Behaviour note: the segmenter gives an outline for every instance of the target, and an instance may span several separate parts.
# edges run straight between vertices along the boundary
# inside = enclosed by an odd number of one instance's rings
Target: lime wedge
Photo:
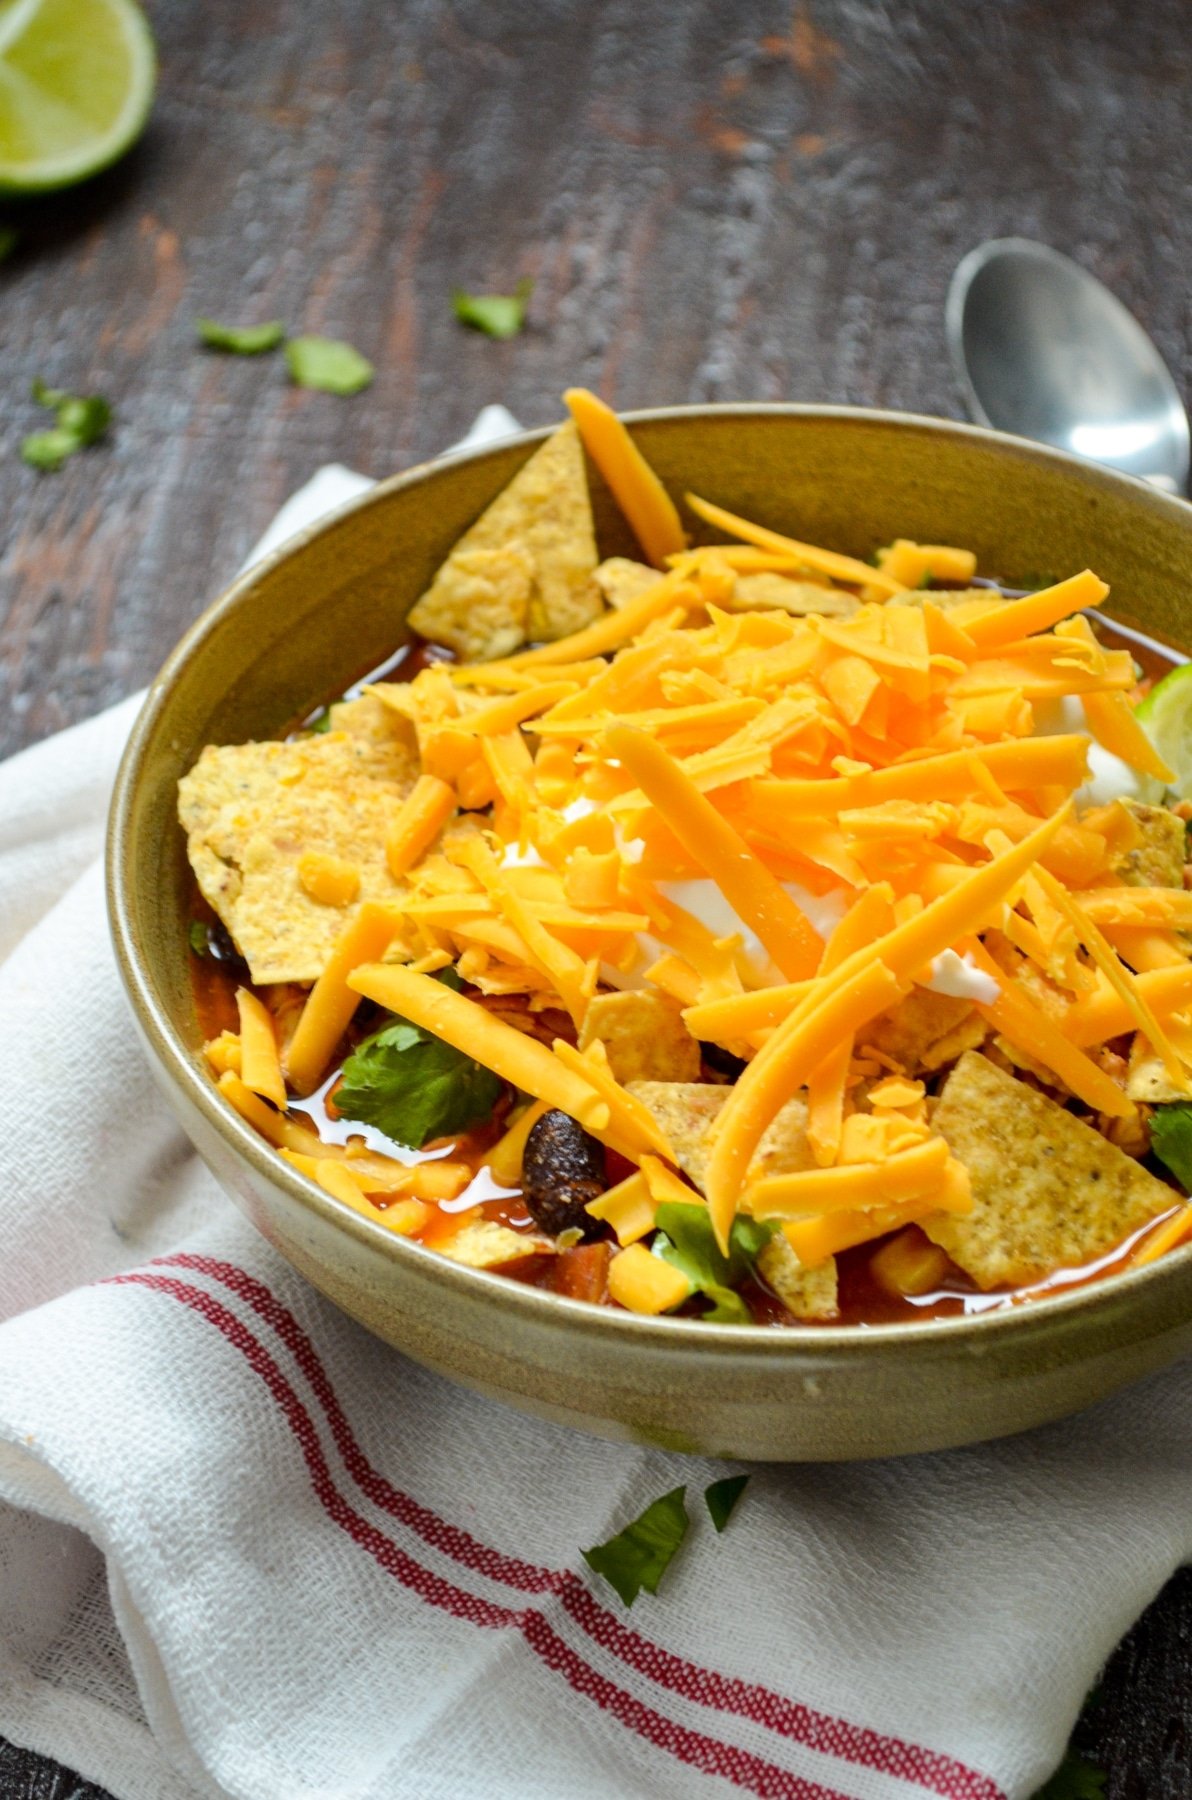
[[[1158,682],[1136,709],[1136,717],[1159,754],[1175,774],[1174,787],[1182,799],[1192,797],[1192,663],[1175,668]]]
[[[76,183],[106,167],[128,149],[142,131],[152,102],[155,79],[155,52],[149,25],[135,0],[0,0],[0,192],[32,194]]]

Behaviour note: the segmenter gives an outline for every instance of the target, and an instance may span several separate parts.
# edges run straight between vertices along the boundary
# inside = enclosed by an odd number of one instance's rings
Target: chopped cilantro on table
[[[454,315],[460,322],[493,338],[503,340],[518,335],[524,326],[528,302],[533,290],[533,282],[526,278],[519,282],[512,295],[474,295],[460,289],[454,291],[452,301]]]
[[[723,1532],[750,1478],[748,1473],[724,1478],[709,1485],[704,1491],[704,1499],[717,1534]]]
[[[305,336],[291,339],[285,345],[285,356],[291,379],[298,386],[345,396],[354,394],[366,388],[373,380],[375,371],[372,364],[349,343],[318,336]]]
[[[275,320],[252,326],[243,327],[229,326],[207,317],[197,317],[194,326],[201,341],[210,348],[240,355],[256,355],[278,348],[285,336],[285,327],[281,321]]]
[[[488,1117],[504,1086],[497,1075],[462,1052],[411,1022],[396,1017],[359,1045],[344,1065],[341,1084],[335,1091],[335,1106],[342,1117],[373,1125],[395,1142],[417,1149],[435,1138],[451,1136]],[[438,977],[459,992],[459,977],[449,968]]]
[[[75,396],[64,390],[52,389],[39,378],[32,383],[32,399],[55,413],[56,423],[53,428],[30,434],[23,441],[20,454],[26,463],[42,471],[56,471],[67,458],[102,438],[110,425],[112,413],[109,403],[100,396]]]
[[[1192,1104],[1174,1103],[1157,1106],[1151,1120],[1151,1141],[1153,1152],[1175,1176],[1187,1193],[1192,1194]]]
[[[653,1252],[685,1275],[692,1285],[693,1292],[702,1293],[715,1304],[703,1317],[711,1323],[751,1323],[748,1307],[734,1288],[751,1272],[757,1256],[777,1227],[772,1223],[738,1215],[733,1221],[727,1257],[717,1245],[708,1207],[699,1203],[666,1202],[657,1208]]]
[[[604,1543],[582,1551],[583,1558],[590,1568],[612,1585],[626,1606],[632,1606],[639,1592],[656,1593],[661,1580],[684,1539],[689,1523],[685,1503],[686,1487],[680,1486],[657,1499],[620,1532]]]

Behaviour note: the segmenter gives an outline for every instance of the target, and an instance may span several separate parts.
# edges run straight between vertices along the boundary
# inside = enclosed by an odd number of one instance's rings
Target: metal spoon
[[[973,417],[980,423],[1041,441],[1143,478],[1169,492],[1184,492],[1189,478],[1189,419],[1171,376],[1149,336],[1115,296],[1081,266],[1047,246],[1015,237],[986,242],[962,259],[951,280],[944,314],[954,368]]]

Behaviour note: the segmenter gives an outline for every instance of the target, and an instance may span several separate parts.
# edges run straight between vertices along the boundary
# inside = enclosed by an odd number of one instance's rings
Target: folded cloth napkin
[[[0,767],[0,1733],[69,1763],[125,1800],[395,1800],[679,1800],[737,1790],[780,1800],[1021,1800],[1058,1761],[1082,1698],[1109,1649],[1191,1549],[1192,1366],[1185,1364],[1074,1420],[1012,1440],[913,1460],[829,1467],[758,1467],[723,1537],[714,1535],[698,1496],[724,1465],[595,1440],[529,1419],[449,1385],[371,1338],[303,1283],[231,1208],[160,1101],[133,1033],[108,944],[98,860],[106,798],[136,698]],[[659,1594],[628,1611],[579,1556],[682,1482],[694,1525]],[[363,478],[325,469],[283,512],[282,535],[361,487]]]

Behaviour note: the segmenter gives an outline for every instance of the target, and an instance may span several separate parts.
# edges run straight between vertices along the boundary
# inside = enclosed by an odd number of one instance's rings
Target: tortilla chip
[[[944,1087],[931,1122],[970,1172],[974,1205],[969,1214],[942,1214],[923,1223],[923,1230],[985,1289],[1039,1280],[1061,1267],[1078,1267],[1095,1260],[1175,1203],[1174,1191],[1077,1117],[972,1051],[962,1057]]]
[[[535,564],[528,553],[514,544],[492,548],[456,549],[438,573],[433,586],[410,613],[410,624],[430,640],[451,646],[466,661],[485,661],[511,654],[527,640]]]
[[[979,1048],[985,1041],[988,1031],[988,1026],[983,1016],[975,1009],[954,1028],[930,1044],[922,1056],[919,1066],[921,1074],[934,1072],[956,1060],[966,1051]]]
[[[724,1105],[731,1090],[724,1086],[698,1082],[632,1081],[627,1089],[641,1101],[661,1128],[673,1148],[678,1165],[702,1190],[707,1158],[701,1147],[705,1133]]]
[[[664,995],[642,990],[595,995],[589,1003],[577,1042],[581,1051],[597,1038],[603,1041],[612,1073],[622,1083],[637,1080],[677,1083],[698,1082],[701,1065],[700,1049],[683,1022],[677,1004]]]
[[[1186,829],[1184,822],[1165,807],[1148,805],[1128,799],[1123,802],[1141,831],[1141,842],[1126,852],[1114,868],[1115,877],[1124,885],[1182,888],[1185,859]]]
[[[863,1028],[859,1035],[859,1045],[875,1048],[912,1076],[933,1070],[982,1042],[988,1026],[968,999],[943,994],[915,985],[898,1005]]]
[[[207,748],[179,785],[179,818],[188,835],[188,855],[201,889],[248,962],[254,983],[313,982],[320,975],[332,946],[357,909],[326,906],[309,897],[299,878],[298,865],[305,852],[318,851],[351,863],[360,871],[359,902],[392,899],[396,890],[385,861],[384,836],[388,822],[417,777],[418,763],[400,726],[374,738],[365,732],[376,726],[372,701],[361,701],[348,719],[358,731],[332,731],[287,743],[276,741]]]
[[[986,605],[999,598],[992,590],[983,588],[951,588],[933,587],[928,589],[907,589],[894,594],[885,603],[894,606],[912,606],[921,609],[927,602],[943,611],[978,600]],[[1003,601],[998,604],[1009,604]]]
[[[366,693],[354,699],[336,702],[329,707],[328,729],[332,732],[342,731],[363,743],[374,747],[379,757],[375,772],[387,776],[391,771],[391,760],[395,743],[406,746],[412,755],[416,747],[416,736],[412,723],[405,721],[383,702],[377,693]]]
[[[738,575],[727,609],[735,612],[765,609],[781,610],[796,616],[815,614],[828,617],[849,617],[859,609],[860,603],[856,597],[842,590],[791,578],[775,572],[758,572]]]
[[[663,578],[662,573],[648,565],[623,557],[612,557],[600,563],[594,572],[593,579],[603,598],[609,606],[618,609],[624,606]]]
[[[567,423],[547,439],[456,545],[410,613],[409,624],[426,638],[449,645],[467,660],[482,661],[509,654],[527,640],[555,640],[582,628],[602,611],[601,593],[590,579],[598,561],[581,444],[573,421]]]
[[[496,1221],[481,1220],[464,1226],[450,1238],[434,1247],[443,1255],[469,1267],[480,1269],[497,1267],[533,1255],[554,1254],[556,1247],[552,1239],[544,1235],[518,1232]]]
[[[764,1246],[757,1259],[759,1273],[797,1319],[824,1320],[836,1318],[839,1312],[837,1265],[834,1256],[816,1265],[804,1265],[783,1234],[779,1230]]]
[[[1127,1080],[1127,1095],[1132,1101],[1150,1104],[1160,1104],[1189,1101],[1189,1094],[1173,1083],[1162,1060],[1155,1052],[1144,1033],[1135,1033],[1130,1052]]]
[[[706,1133],[731,1094],[728,1087],[696,1082],[662,1082],[638,1080],[627,1082],[628,1091],[644,1104],[668,1137],[680,1168],[703,1192],[708,1156]],[[760,1273],[796,1318],[827,1319],[838,1315],[836,1258],[832,1257],[813,1266],[803,1264],[780,1231],[767,1244],[757,1259]],[[806,1137],[807,1108],[803,1098],[788,1100],[765,1133],[749,1169],[752,1178],[818,1167]]]
[[[679,1166],[703,1192],[709,1151],[705,1141],[706,1133],[728,1099],[732,1088],[708,1083],[633,1081],[625,1085],[647,1108],[669,1138]],[[818,1167],[806,1138],[807,1107],[804,1098],[794,1097],[784,1105],[763,1136],[750,1167],[751,1180],[774,1174],[795,1172]]]

